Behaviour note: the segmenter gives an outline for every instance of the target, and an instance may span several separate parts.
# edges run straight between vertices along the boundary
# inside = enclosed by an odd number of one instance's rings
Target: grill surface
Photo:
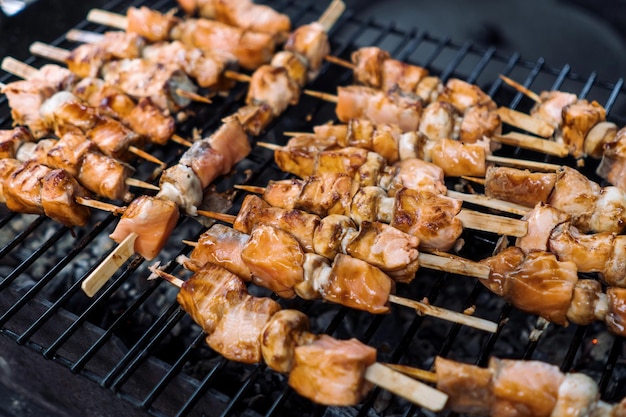
[[[154,416],[219,415],[317,416],[322,415],[387,415],[410,416],[433,415],[381,390],[374,390],[356,410],[315,406],[289,390],[285,378],[264,367],[235,364],[219,357],[204,344],[204,336],[175,302],[176,290],[161,280],[147,281],[149,263],[133,257],[92,300],[80,291],[80,283],[106,256],[114,245],[107,236],[116,226],[115,216],[97,212],[89,226],[71,231],[43,217],[0,212],[0,327],[3,340],[54,364],[62,378],[84,378]],[[458,311],[476,305],[476,315],[502,324],[494,335],[417,315],[406,309],[394,308],[390,315],[375,317],[330,304],[280,300],[283,306],[305,310],[312,319],[313,331],[329,333],[339,338],[355,337],[378,349],[379,362],[404,363],[428,370],[436,355],[485,366],[490,356],[548,361],[566,371],[579,370],[599,382],[603,400],[614,401],[626,396],[626,357],[621,339],[608,335],[603,325],[558,327],[550,324],[541,333],[532,330],[543,327],[541,322],[508,306],[472,279],[422,269],[412,284],[398,286],[397,294],[418,300],[427,297],[431,303]],[[405,34],[391,24],[359,20],[347,11],[331,32],[332,52],[347,59],[352,49],[373,44],[389,50],[395,58],[424,66],[443,79],[457,77],[479,85],[500,104],[527,111],[533,103],[501,83],[497,74],[505,74],[535,90],[562,89],[599,102],[608,110],[608,119],[624,126],[623,81],[601,82],[592,74],[584,76],[573,73],[569,67],[553,68],[542,61],[528,62],[518,55],[504,56],[496,50],[434,38],[416,29]],[[303,95],[299,105],[289,109],[259,140],[283,144],[283,131],[308,131],[314,125],[334,119],[334,106]],[[235,173],[216,182],[216,192],[226,191],[239,182],[262,185],[270,179],[286,178],[273,163],[272,152],[256,146],[251,155],[237,166]],[[234,111],[242,102],[246,86],[238,85],[227,98],[217,98],[213,105],[192,107],[196,115],[180,125],[178,132],[185,137],[197,126],[207,135],[218,126],[222,117]],[[165,263],[190,250],[180,240],[194,240],[206,228],[192,219],[183,219],[158,260]],[[459,255],[476,260],[491,255],[498,237],[485,233],[464,233],[465,245]],[[291,16],[295,26],[315,20],[322,12],[321,6],[293,0],[268,3]],[[327,64],[310,88],[334,93],[336,85],[351,83],[351,71]],[[508,147],[497,154],[574,165],[571,159],[559,160]],[[176,145],[150,151],[172,165],[184,150]],[[12,122],[5,98],[0,99],[0,128],[9,128]],[[149,6],[164,11],[174,7],[173,1],[159,1]],[[137,177],[150,180],[151,167],[141,163]],[[108,4],[107,9],[123,13],[128,5],[118,1]],[[106,28],[83,22],[79,28],[103,32]],[[183,276],[184,272],[172,262],[166,270]],[[236,213],[242,196],[236,194],[230,213]],[[584,173],[598,182],[590,162]],[[28,62],[38,68],[47,61],[31,58]],[[74,46],[60,38],[55,44],[68,48]],[[257,294],[268,295],[263,289],[250,289]],[[14,80],[6,75],[2,82]]]

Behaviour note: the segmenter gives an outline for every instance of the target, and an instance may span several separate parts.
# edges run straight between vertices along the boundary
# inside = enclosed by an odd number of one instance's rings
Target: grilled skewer
[[[33,161],[24,163],[14,159],[4,158],[0,160],[0,202],[5,204],[9,210],[21,213],[44,215],[68,227],[79,226],[85,226],[90,216],[90,209],[80,204],[81,199],[90,195],[67,171],[60,169],[52,169]]]
[[[103,34],[73,30],[66,35],[68,40],[81,41],[88,40],[93,43],[85,43],[71,51],[40,42],[33,43],[29,49],[32,54],[66,64],[70,70],[82,78],[93,78],[103,75],[106,79],[106,71],[110,69],[113,62],[122,61],[127,65],[138,65],[143,62],[149,69],[153,63],[182,70],[189,77],[195,81],[199,87],[208,88],[214,91],[225,91],[233,84],[224,79],[223,74],[226,68],[236,68],[236,63],[233,57],[223,54],[211,54],[197,48],[190,48],[178,41],[148,45],[142,45],[140,49],[131,53],[123,53],[117,50],[118,38],[133,35],[122,32],[107,32]],[[196,102],[211,103],[210,99],[190,89],[179,88],[173,92],[180,96]]]
[[[536,104],[531,110],[531,116],[536,119],[544,121],[553,127],[553,134],[545,136],[567,147],[570,154],[582,163],[582,159],[588,155],[596,159],[604,159],[604,155],[607,150],[616,146],[616,136],[618,129],[614,123],[606,121],[606,111],[598,102],[580,99],[574,94],[557,91],[544,91],[539,96],[508,77],[501,74],[500,78],[506,83],[531,98]],[[609,160],[618,155],[608,155]]]
[[[527,410],[526,415],[560,417],[582,416],[609,417],[622,416],[626,410],[626,399],[615,405],[599,400],[599,386],[589,377],[581,373],[563,373],[555,366],[540,361],[491,358],[487,368],[458,362],[437,356],[434,363],[434,372],[427,371],[403,365],[385,364],[393,369],[420,380],[436,384],[437,388],[449,396],[446,407],[456,413],[497,417],[501,414],[503,409]]]
[[[246,30],[250,30],[267,33],[276,38],[278,43],[286,40],[291,29],[291,22],[288,16],[273,9],[267,5],[257,4],[249,0],[204,1],[190,0],[179,0],[178,4],[188,16],[193,17],[197,15],[203,18],[213,19],[229,25],[238,27]]]
[[[625,336],[626,312],[623,307],[626,292],[625,288],[609,287],[604,294],[600,282],[592,279],[579,279],[577,266],[571,261],[559,261],[554,254],[538,250],[532,251],[525,255],[522,249],[513,246],[505,249],[499,253],[482,261],[491,267],[491,279],[479,281],[488,289],[522,311],[540,316],[549,321],[566,327],[570,322],[581,325],[587,325],[595,321],[603,321],[610,332],[619,336]]]
[[[118,89],[137,102],[146,101],[157,108],[159,112],[167,116],[182,110],[193,101],[210,104],[212,100],[197,93],[197,87],[185,73],[177,66],[163,64],[145,59],[137,58],[110,61],[102,64],[101,71],[82,72],[69,65],[70,70],[79,77],[92,80],[100,75],[103,82]],[[31,53],[59,62],[67,63],[71,55],[58,48],[38,42],[31,49]]]
[[[69,91],[91,106],[98,109],[101,113],[122,121],[133,130],[147,139],[152,143],[163,145],[169,140],[185,145],[190,146],[188,142],[174,133],[175,121],[173,117],[165,114],[148,98],[136,102],[116,86],[108,84],[101,79],[88,77],[78,82],[73,81],[59,86],[53,86],[53,91],[60,90],[65,90]],[[14,72],[27,75],[30,71],[29,67],[25,67],[21,62],[6,58],[4,62],[14,67]],[[67,72],[67,69],[56,65],[48,64],[40,68],[39,73],[44,71]],[[40,88],[48,88],[44,83]],[[33,121],[37,120],[36,113]]]
[[[128,201],[132,196],[129,191],[130,186],[156,190],[160,188],[146,182],[130,177],[133,171],[132,166],[100,153],[85,136],[77,132],[68,132],[59,140],[48,139],[35,142],[30,132],[25,127],[18,127],[11,130],[0,131],[0,157],[5,158],[16,158],[23,162],[32,161],[55,168],[61,168],[78,180],[81,185],[95,194],[113,200],[121,200]]]
[[[300,208],[323,216],[329,214],[343,214],[353,218],[357,224],[364,220],[389,223],[408,233],[417,235],[425,248],[448,251],[462,232],[462,227],[516,236],[524,236],[527,231],[526,224],[519,220],[486,214],[461,208],[462,201],[444,195],[426,180],[400,186],[395,189],[391,198],[381,187],[369,185],[363,186],[353,180],[355,173],[347,174],[341,171],[348,164],[337,164],[333,166],[329,164],[330,168],[339,168],[306,177],[304,181],[290,180],[270,183],[269,189],[263,192],[264,198],[271,204],[286,208]]]
[[[489,277],[489,270],[476,263],[462,258],[437,256],[418,252],[419,239],[382,223],[365,221],[358,226],[348,217],[336,214],[322,217],[295,209],[287,209],[271,206],[254,195],[247,195],[237,216],[204,211],[201,214],[232,224],[238,232],[250,234],[255,225],[268,223],[281,228],[292,234],[305,251],[314,252],[331,260],[339,253],[346,253],[371,263],[389,274],[398,282],[411,282],[418,266],[480,278]],[[379,253],[379,248],[387,248]]]
[[[218,265],[237,275],[243,280],[270,289],[282,297],[291,298],[296,295],[311,300],[322,298],[327,301],[375,314],[388,313],[388,303],[398,304],[414,309],[420,313],[491,332],[497,331],[497,324],[486,320],[447,310],[394,295],[392,279],[380,269],[358,258],[345,254],[339,254],[330,260],[303,248],[294,236],[269,222],[263,222],[252,228],[249,234],[218,224],[212,226],[200,238],[198,242],[184,242],[195,246],[189,258],[181,257],[176,260],[187,268],[196,272],[208,264]]]
[[[190,46],[218,50],[232,54],[243,68],[253,70],[270,62],[274,55],[276,40],[268,34],[234,28],[224,24],[206,19],[179,19],[170,15],[165,15],[145,7],[138,9],[132,7],[128,9],[126,17],[106,11],[93,9],[86,18],[92,22],[114,27],[138,34],[153,42],[171,39],[177,39]],[[329,49],[326,42],[320,41],[344,11],[346,5],[340,0],[333,0],[318,21],[296,28],[289,36],[285,45],[285,50],[295,52],[305,60],[309,79],[314,78],[322,65],[324,56],[328,54]]]
[[[444,116],[439,113],[428,113],[425,108],[422,112],[422,105],[419,99],[403,96],[393,91],[387,93],[367,87],[354,85],[346,87],[337,87],[338,95],[310,90],[304,90],[305,94],[330,102],[337,103],[336,112],[339,121],[347,123],[355,119],[364,119],[378,125],[391,125],[399,127],[401,133],[414,132],[420,132],[426,138],[432,139],[434,143],[458,143],[457,147],[463,145],[477,147],[482,144],[483,153],[490,153],[493,145],[487,132],[482,132],[480,128],[467,129],[473,138],[465,143],[448,139],[454,132],[454,116],[448,115]],[[522,140],[519,134],[514,134],[509,137],[502,136],[505,142],[516,145]],[[483,164],[485,159],[489,158],[496,162],[499,158],[488,154],[478,163]],[[435,102],[443,110],[446,103]],[[443,111],[444,115],[449,111]],[[422,118],[426,119],[424,124]],[[441,121],[445,118],[451,119]],[[477,121],[473,124],[481,123]]]
[[[234,55],[241,66],[246,69],[253,70],[259,66],[269,62],[276,48],[276,41],[271,35],[233,27],[220,22],[204,19],[180,19],[174,16],[160,13],[145,6],[140,8],[130,7],[125,17],[104,10],[92,9],[86,20],[138,34],[151,42],[171,40],[179,40],[188,45],[194,47],[223,51]]]
[[[182,157],[180,163],[166,171],[161,180],[161,192],[158,194],[179,205],[180,209],[194,216],[202,196],[202,190],[219,175],[227,173],[234,165],[251,151],[246,133],[256,134],[267,123],[277,116],[276,109],[272,109],[268,104],[255,102],[250,104],[225,120],[221,128],[206,140],[196,142]],[[329,48],[328,39],[324,31],[318,31],[317,26],[324,28],[321,24],[314,23],[311,26],[315,36],[311,38],[299,39],[300,30],[304,28],[307,35],[307,26],[298,28],[290,39],[294,51],[307,58],[310,51],[323,51]],[[132,233],[134,219],[130,218],[126,223],[124,216],[118,225],[120,232],[112,234],[118,243],[125,241]],[[95,282],[89,287],[96,288],[108,280],[107,274],[113,269],[103,266],[106,273],[95,272],[86,280]],[[316,63],[309,59],[304,59],[309,73],[314,72]],[[286,73],[286,68],[277,68]],[[167,239],[168,236],[161,237]]]
[[[465,112],[469,107],[474,114],[460,125],[460,136],[463,141],[465,123],[473,129],[487,123],[485,110],[480,108],[488,104],[495,110],[495,105],[490,104],[488,96],[477,87],[453,78],[444,85],[437,77],[431,76],[425,68],[405,63],[391,58],[388,52],[376,47],[364,47],[352,52],[351,62],[331,56],[325,57],[328,61],[350,69],[354,72],[354,78],[357,83],[383,91],[399,90],[405,94],[417,95],[425,104],[437,106],[434,102],[439,101],[452,104],[462,116],[466,116]],[[514,131],[502,136],[499,130],[492,130],[490,137],[499,142],[527,148],[562,157],[568,154],[567,147],[559,143],[545,141],[538,137],[523,135]],[[492,118],[497,114],[498,123],[502,122],[517,127],[522,127],[527,131],[541,137],[550,137],[555,129],[544,121],[505,107],[493,111]],[[449,110],[443,113],[452,118],[455,113]],[[473,116],[480,113],[479,119]],[[437,109],[440,114],[442,109]]]
[[[541,171],[557,171],[560,165],[497,156],[490,154],[483,143],[469,144],[445,138],[430,141],[418,132],[399,133],[392,125],[375,125],[365,120],[352,120],[346,125],[322,125],[315,128],[315,134],[288,132],[293,138],[283,147],[276,145],[265,146],[278,152],[301,154],[303,162],[307,154],[310,154],[309,159],[314,159],[316,151],[334,150],[346,147],[359,148],[380,154],[389,164],[417,158],[439,165],[446,176],[469,176],[484,177],[486,169],[490,164],[518,167]],[[313,161],[303,166],[310,169],[302,174],[298,171],[293,173],[300,176],[310,174]],[[281,163],[277,156],[277,163]]]
[[[607,285],[621,287],[626,287],[626,270],[622,267],[626,262],[626,236],[608,232],[584,234],[574,225],[572,217],[557,208],[547,204],[540,203],[526,216],[529,226],[529,232],[527,236],[517,239],[516,244],[526,255],[535,250],[553,252],[561,262],[567,260],[574,262],[579,272],[586,273],[597,273],[603,282]]]
[[[176,299],[207,335],[206,343],[227,359],[248,363],[257,363],[264,361],[273,370],[283,373],[289,373],[289,385],[302,395],[320,404],[342,406],[358,404],[374,383],[429,410],[438,411],[444,408],[447,397],[429,386],[410,379],[399,378],[400,374],[376,362],[376,351],[354,339],[347,341],[338,341],[326,335],[310,334],[307,316],[296,310],[282,310],[279,304],[268,298],[255,297],[248,294],[244,283],[235,275],[215,265],[210,265],[197,272],[190,278],[184,281],[154,268],[153,272],[181,288]],[[235,334],[232,330],[236,328],[240,330]]]
[[[564,166],[556,173],[532,173],[527,171],[508,168],[489,168],[485,180],[485,194],[495,198],[516,203],[531,208],[540,203],[547,203],[571,216],[573,225],[583,232],[601,232],[622,233],[626,224],[626,193],[619,188],[614,186],[601,187],[598,183],[590,180],[577,170]]]

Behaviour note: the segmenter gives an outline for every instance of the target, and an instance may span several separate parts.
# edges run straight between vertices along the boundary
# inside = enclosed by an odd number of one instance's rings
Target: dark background
[[[477,1],[455,0],[344,0],[359,15],[374,18],[383,22],[395,22],[400,28],[417,28],[438,37],[448,37],[457,42],[472,41],[485,45],[496,46],[502,51],[519,52],[524,59],[533,60],[543,56],[551,66],[572,65],[572,70],[583,75],[596,71],[601,80],[613,81],[626,75],[626,0],[481,0]],[[84,19],[88,10],[106,4],[107,0],[36,0],[33,4],[17,15],[10,18],[0,17],[0,58],[10,54],[22,60],[28,56],[28,46],[35,40],[49,42],[62,35],[66,30]]]

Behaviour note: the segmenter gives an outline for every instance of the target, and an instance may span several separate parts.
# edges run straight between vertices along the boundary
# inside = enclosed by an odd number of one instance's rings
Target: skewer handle
[[[126,16],[121,15],[111,12],[105,10],[97,9],[93,9],[88,12],[87,19],[90,22],[100,24],[106,26],[113,27],[118,29],[125,30],[127,25],[127,20]]]
[[[379,363],[375,363],[368,367],[365,373],[365,379],[395,394],[432,411],[441,411],[446,405],[448,398],[446,394],[427,385],[402,374],[386,366]]]
[[[522,160],[514,158],[501,157],[492,155],[486,157],[487,161],[496,163],[496,164],[521,168],[544,172],[554,172],[558,171],[561,167],[561,165],[552,164],[526,160]]]
[[[76,29],[71,29],[66,35],[66,39],[70,41],[76,42],[87,43],[96,43],[102,41],[104,35],[99,33],[80,30]]]
[[[478,212],[472,210],[462,209],[457,218],[462,222],[464,227],[498,234],[508,236],[521,237],[526,236],[528,229],[528,223],[523,220],[519,220],[506,217]]]
[[[459,259],[452,256],[439,256],[421,252],[418,257],[420,266],[423,267],[446,272],[482,279],[488,279],[490,275],[491,270],[489,266],[464,259]]]
[[[530,209],[521,205],[489,197],[484,195],[463,193],[452,190],[447,190],[447,196],[466,202],[498,210],[504,212],[523,216],[528,213]]]
[[[4,58],[0,67],[5,71],[23,79],[27,79],[33,76],[37,73],[37,69],[12,57],[8,56]]]
[[[322,25],[325,32],[329,32],[332,27],[343,13],[346,7],[344,2],[341,0],[333,0],[318,20],[318,23]]]
[[[554,127],[542,120],[521,112],[505,107],[498,108],[497,113],[501,117],[502,122],[522,129],[539,136],[547,138],[551,137],[554,133]]]
[[[523,134],[516,132],[511,132],[504,135],[497,135],[492,138],[494,141],[513,146],[517,146],[526,149],[532,150],[551,155],[557,156],[562,158],[567,156],[569,153],[568,147],[563,144],[541,138]]]
[[[29,47],[29,51],[34,55],[42,57],[58,62],[64,62],[70,56],[70,52],[64,49],[51,45],[36,41]]]
[[[134,253],[134,244],[138,235],[133,232],[126,237],[100,264],[81,284],[81,288],[88,297],[93,297],[104,285],[110,278]]]

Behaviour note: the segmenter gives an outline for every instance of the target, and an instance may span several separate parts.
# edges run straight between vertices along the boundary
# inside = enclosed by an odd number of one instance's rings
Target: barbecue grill
[[[434,415],[382,390],[374,389],[358,408],[319,407],[298,396],[287,385],[286,378],[260,365],[243,365],[223,359],[204,344],[204,335],[174,300],[178,290],[162,280],[147,280],[151,263],[133,256],[92,299],[83,294],[79,285],[114,248],[109,236],[117,221],[114,215],[97,211],[86,227],[70,230],[44,217],[0,211],[0,344],[3,384],[59,415],[138,415],[171,416],[203,415],[288,416],[427,416]],[[302,309],[312,318],[312,330],[342,338],[355,337],[378,349],[379,362],[402,363],[429,370],[436,355],[485,366],[490,357],[542,360],[559,366],[562,371],[581,371],[598,381],[603,400],[613,402],[626,396],[626,353],[621,339],[608,334],[603,325],[558,327],[512,308],[471,278],[421,269],[411,285],[398,285],[397,294],[461,312],[475,305],[475,315],[500,323],[499,330],[493,334],[415,314],[407,309],[393,308],[388,316],[375,316],[324,303],[299,300],[279,300],[283,307]],[[332,54],[346,59],[358,46],[377,45],[389,51],[396,58],[426,67],[444,80],[454,77],[479,85],[500,104],[528,112],[533,102],[502,83],[497,74],[505,74],[534,90],[561,89],[598,102],[607,109],[608,119],[623,127],[626,96],[622,91],[623,80],[604,82],[591,75],[575,74],[569,66],[554,68],[542,60],[530,63],[517,54],[503,55],[497,49],[435,38],[418,30],[405,32],[388,23],[360,19],[348,10],[330,31]],[[236,213],[244,195],[231,192],[234,184],[264,185],[268,180],[287,178],[274,163],[270,151],[256,146],[250,156],[237,165],[233,173],[217,181],[204,205]],[[334,105],[303,95],[299,104],[288,109],[258,140],[284,145],[284,131],[310,131],[313,126],[334,119]],[[208,135],[244,101],[246,85],[238,85],[225,97],[215,97],[213,105],[193,104],[190,118],[180,123],[178,134],[189,137],[197,127]],[[169,273],[184,275],[174,258],[191,251],[181,240],[195,240],[205,229],[208,221],[183,218],[158,259]],[[476,261],[491,255],[499,240],[497,235],[466,230],[460,255]],[[288,0],[267,3],[290,16],[295,26],[315,20],[324,9],[317,3]],[[326,63],[310,89],[334,93],[336,86],[351,83],[351,71]],[[501,155],[575,165],[574,159],[559,159],[505,146]],[[185,149],[173,143],[164,148],[149,149],[154,155],[172,165]],[[140,162],[135,177],[154,182],[154,166]],[[11,127],[10,112],[5,98],[0,99],[0,128]],[[148,6],[165,12],[175,6],[173,0],[151,2]],[[109,3],[105,8],[123,14],[129,4],[119,0]],[[583,170],[587,176],[599,182],[593,161],[588,159]],[[108,29],[83,21],[76,28],[102,32]],[[66,48],[76,46],[59,37],[53,44]],[[27,62],[38,68],[48,61],[31,57]],[[265,289],[250,288],[255,294],[270,295]],[[13,81],[7,74],[0,81]]]

